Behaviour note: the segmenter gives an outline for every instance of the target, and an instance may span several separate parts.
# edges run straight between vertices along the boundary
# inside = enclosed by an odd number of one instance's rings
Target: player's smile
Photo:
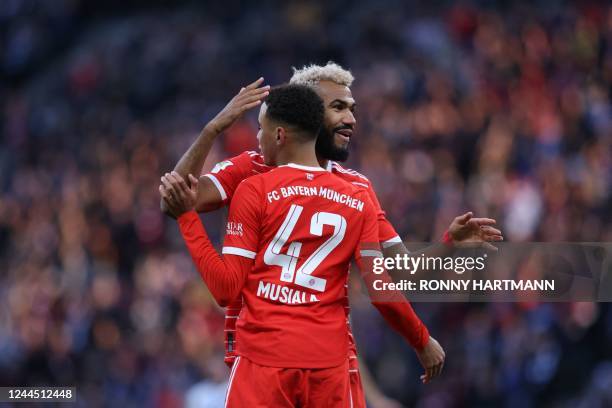
[[[353,134],[353,130],[345,126],[343,126],[334,129],[334,135],[336,139],[337,143],[335,144],[348,145]]]

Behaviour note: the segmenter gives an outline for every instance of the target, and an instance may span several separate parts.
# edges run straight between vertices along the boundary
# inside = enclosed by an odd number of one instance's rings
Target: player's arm
[[[418,254],[410,254],[392,225],[386,218],[385,213],[382,209],[371,184],[367,190],[375,212],[378,225],[378,233],[384,256],[393,258],[397,255],[403,256],[407,255],[418,256]],[[425,372],[421,377],[422,382],[426,383],[439,374],[442,370],[445,358],[445,352],[438,342],[427,333],[428,339],[422,343],[422,347],[411,343]],[[387,315],[387,321],[399,321],[407,329],[418,334],[422,324],[407,301],[402,295],[400,301],[382,302],[378,304],[377,308],[383,315]],[[438,245],[433,245],[425,249],[425,256],[445,256],[451,252],[452,241],[449,232],[463,229],[467,219],[456,217],[445,236],[445,243]],[[399,271],[387,270],[385,279],[389,279],[390,275],[396,280],[406,278],[406,274]],[[423,332],[421,340],[425,340]]]
[[[494,219],[486,218],[473,218],[471,211],[455,218],[450,225],[448,230],[444,234],[440,242],[430,245],[423,249],[418,251],[409,251],[401,240],[390,242],[385,245],[385,242],[381,240],[383,248],[383,254],[385,258],[391,258],[409,256],[419,257],[421,255],[432,258],[439,257],[444,258],[453,254],[455,248],[459,248],[465,246],[480,246],[486,249],[495,251],[498,249],[490,243],[493,242],[502,241],[503,237],[500,230],[493,227],[496,222]],[[408,278],[414,274],[418,274],[423,270],[419,268],[415,270],[408,271],[392,269],[388,270],[395,281]],[[387,229],[394,229],[389,222],[385,221],[388,225]]]
[[[231,207],[228,219],[233,222],[242,224],[243,235],[239,246],[233,247],[234,251],[226,252],[224,246],[224,256],[220,256],[214,248],[207,235],[204,227],[194,209],[197,196],[197,185],[195,177],[189,175],[192,183],[190,188],[178,173],[173,172],[162,177],[163,184],[160,188],[160,193],[173,216],[177,218],[181,233],[200,275],[207,285],[212,295],[220,306],[226,306],[238,296],[252,267],[256,252],[247,249],[255,246],[257,223],[255,200],[235,200]],[[243,195],[248,198],[253,192],[246,187]]]
[[[418,352],[424,349],[428,343],[430,338],[426,327],[414,312],[407,299],[400,295],[386,302],[373,302],[378,297],[371,297],[373,303],[386,320],[402,334]],[[391,223],[387,219],[371,186],[365,190],[367,194],[366,206],[371,215],[367,216],[363,229],[362,245],[371,245],[372,239],[382,247],[382,255],[386,257],[393,251],[399,252],[402,248],[408,252]],[[387,281],[391,281],[390,271],[384,270],[381,276],[367,275],[362,271],[362,276],[372,279],[379,279]],[[368,267],[368,272],[372,271],[371,267]],[[370,284],[369,289],[372,289]]]
[[[177,163],[174,169],[183,179],[187,179],[187,174],[200,174],[202,168],[214,141],[218,135],[232,125],[246,111],[259,105],[268,94],[269,86],[261,86],[264,78],[259,78],[258,80],[244,87],[240,91],[202,130],[197,138]],[[223,197],[212,179],[202,176],[198,180],[196,208],[200,212],[216,210],[223,204]],[[161,198],[160,205],[161,209],[165,214],[170,215],[165,201]]]
[[[434,244],[420,251],[411,253],[406,247],[392,225],[388,220],[385,213],[380,204],[373,188],[370,184],[367,191],[375,211],[379,229],[379,240],[381,244],[384,257],[391,258],[409,256],[418,256],[422,254],[427,257],[443,257],[452,255],[453,248],[468,245],[478,245],[490,250],[497,250],[490,242],[503,241],[502,232],[492,226],[497,222],[489,218],[474,218],[471,212],[466,213],[454,218],[439,244]],[[406,271],[389,270],[387,271],[395,281],[409,277]],[[419,270],[409,272],[419,273]]]
[[[391,277],[381,266],[379,262],[379,267],[375,269],[375,259],[383,256],[380,250],[378,225],[375,213],[375,209],[368,197],[364,195],[366,205],[364,207],[364,221],[361,233],[360,243],[355,255],[363,279],[372,303],[381,314],[387,323],[412,345],[425,369],[425,374],[421,376],[421,380],[426,383],[442,371],[445,356],[444,352],[436,340],[431,337],[426,327],[418,317],[405,297],[397,291],[383,291],[379,292],[375,290],[375,281],[380,280],[382,284],[392,282]],[[421,357],[426,357],[425,362]]]

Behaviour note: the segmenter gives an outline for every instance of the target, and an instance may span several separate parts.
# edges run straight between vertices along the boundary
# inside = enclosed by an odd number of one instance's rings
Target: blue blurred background
[[[223,315],[198,277],[173,221],[160,214],[157,188],[160,175],[171,169],[207,121],[244,85],[263,75],[269,85],[288,81],[292,67],[333,60],[352,70],[358,122],[348,166],[366,174],[374,184],[383,207],[403,239],[414,241],[436,240],[455,216],[467,210],[497,219],[508,241],[612,241],[612,7],[605,2],[515,1],[432,2],[367,0],[222,2],[156,1],[1,0],[0,15],[0,385],[77,385],[79,406],[220,406],[228,373],[222,361]],[[443,376],[425,387],[417,380],[421,370],[410,348],[386,327],[366,300],[354,294],[352,315],[359,349],[384,393],[406,405],[424,407],[507,406],[612,407],[612,314],[607,304],[583,303],[561,304],[416,304],[416,310],[446,350],[447,360]],[[204,172],[216,162],[255,146],[256,121],[252,113],[218,139]],[[218,213],[203,217],[217,244],[221,239],[223,218]]]

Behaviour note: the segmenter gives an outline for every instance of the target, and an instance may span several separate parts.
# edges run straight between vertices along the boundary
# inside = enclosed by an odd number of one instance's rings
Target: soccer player
[[[325,122],[316,144],[316,153],[321,166],[348,181],[366,187],[373,203],[377,209],[379,224],[379,240],[382,244],[385,256],[408,253],[399,237],[381,209],[371,184],[363,175],[340,166],[336,161],[344,161],[348,156],[348,146],[356,124],[354,113],[356,105],[350,90],[353,78],[350,72],[335,64],[329,63],[324,66],[311,65],[295,71],[290,82],[309,85],[323,98],[325,107]],[[211,172],[199,178],[198,194],[196,207],[198,211],[209,211],[229,204],[239,183],[250,176],[268,171],[273,167],[265,165],[263,157],[255,152],[246,152],[233,158],[218,163]],[[247,110],[257,106],[269,90],[269,86],[262,86],[263,77],[240,91],[217,116],[206,125],[197,139],[176,165],[174,170],[186,178],[188,173],[199,174],[215,138],[226,129]],[[487,226],[494,220],[472,217],[470,212],[454,219],[445,235],[449,242],[476,241],[485,243],[499,238],[496,230]],[[426,372],[422,378],[424,382],[428,382],[441,367],[439,363],[444,354],[438,343],[433,338],[423,349],[414,349]],[[233,331],[235,322],[241,307],[241,299],[237,299],[226,311],[226,363],[231,364],[234,358],[233,349],[237,340]],[[361,384],[354,342],[349,355],[351,363],[350,373],[354,391],[355,407],[366,405],[359,395]]]
[[[289,85],[274,89],[262,105],[259,118],[261,128],[257,136],[267,165],[281,165],[268,172],[246,179],[238,187],[230,207],[222,259],[216,254],[194,209],[197,195],[197,179],[190,175],[191,189],[177,173],[165,176],[160,191],[170,211],[178,220],[182,234],[201,275],[218,303],[224,307],[241,294],[245,302],[237,325],[238,347],[228,389],[227,407],[259,406],[290,407],[351,407],[347,357],[349,343],[344,295],[350,261],[354,257],[360,265],[368,264],[364,259],[380,256],[377,218],[367,190],[343,180],[320,167],[315,154],[315,140],[323,121],[323,102],[309,86]],[[429,338],[423,326],[425,340]],[[393,327],[402,330],[391,321]]]

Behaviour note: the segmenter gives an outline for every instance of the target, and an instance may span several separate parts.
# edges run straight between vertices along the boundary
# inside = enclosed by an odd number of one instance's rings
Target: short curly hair
[[[330,81],[340,85],[350,87],[354,80],[352,73],[332,61],[330,61],[324,66],[313,64],[304,67],[300,69],[293,68],[293,74],[290,80],[290,84],[298,84],[312,86],[316,86],[321,81]]]
[[[271,89],[270,94],[266,97],[265,102],[267,106],[266,116],[272,120],[283,123],[290,126],[294,126],[300,130],[306,135],[308,139],[315,139],[319,131],[323,124],[324,116],[324,107],[322,99],[318,96],[316,92],[306,85],[286,84]]]

